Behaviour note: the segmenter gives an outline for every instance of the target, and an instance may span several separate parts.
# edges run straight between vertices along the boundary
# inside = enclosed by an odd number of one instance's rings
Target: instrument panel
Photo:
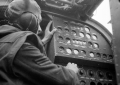
[[[57,32],[54,37],[56,44],[55,42],[56,48],[55,47],[56,51],[56,55],[60,55],[67,56],[75,58],[89,60],[108,63],[113,63],[113,61],[114,61],[111,47],[110,42],[107,41],[106,37],[97,30],[87,25],[88,24],[84,25],[84,24],[72,21],[68,21],[63,19],[55,18],[54,19],[54,27],[56,27],[58,29]]]
[[[53,16],[53,27],[51,28],[57,28],[57,32],[54,35],[52,39],[47,48],[47,53],[49,58],[56,64],[66,66],[68,62],[76,63],[78,65],[79,69],[78,77],[79,77],[81,85],[116,85],[116,80],[114,64],[114,57],[112,51],[111,43],[104,33],[108,33],[106,32],[101,32],[100,29],[97,28],[88,23],[70,19],[63,17]]]

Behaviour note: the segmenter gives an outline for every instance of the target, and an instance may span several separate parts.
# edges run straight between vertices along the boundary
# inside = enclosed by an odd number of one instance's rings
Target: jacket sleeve
[[[35,46],[31,44],[26,42],[26,43],[23,44],[23,45],[17,54],[13,62],[13,67],[14,65],[13,70],[15,75],[21,78],[27,79],[27,80],[32,82],[36,84],[37,85],[45,84],[49,85],[47,84],[53,85],[51,84],[56,85],[80,85],[79,82],[79,78],[78,80],[77,74],[76,74],[71,70],[67,69],[63,66],[60,65],[60,66],[57,65],[52,63],[47,56],[40,51],[41,50],[35,47]]]

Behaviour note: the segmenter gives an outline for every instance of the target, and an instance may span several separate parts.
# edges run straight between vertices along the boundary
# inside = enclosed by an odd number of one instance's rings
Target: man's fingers
[[[51,33],[52,34],[53,34],[58,30],[56,28],[52,30]]]
[[[52,21],[50,21],[47,26],[47,28],[46,26],[47,30],[51,28],[50,27],[52,23]]]

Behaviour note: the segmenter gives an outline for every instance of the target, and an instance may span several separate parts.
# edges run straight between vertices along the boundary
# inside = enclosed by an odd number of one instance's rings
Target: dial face
[[[101,58],[101,54],[99,53],[97,53],[96,56],[97,58]]]
[[[60,26],[58,26],[57,29],[58,32],[62,32],[62,27]]]
[[[62,36],[58,36],[58,39],[61,43],[63,41],[63,37]]]
[[[88,42],[88,46],[89,48],[93,48],[93,46],[92,42]]]
[[[72,34],[73,36],[77,36],[77,32],[74,30],[72,30]]]
[[[70,38],[66,38],[66,43],[68,44],[72,43],[71,42]]]
[[[69,48],[67,48],[66,51],[68,54],[72,54],[72,50]]]
[[[60,46],[62,47],[59,47],[59,51],[62,53],[66,52],[65,51],[64,47]]]
[[[85,36],[83,32],[81,32],[80,31],[79,36],[83,38]]]
[[[90,31],[91,30],[87,27],[85,27],[85,30],[88,34]]]
[[[88,72],[89,76],[92,76],[90,77],[94,76],[94,71],[93,70],[89,70]]]
[[[86,53],[83,49],[81,52],[82,57],[83,56],[87,54]]]
[[[90,54],[90,57],[95,57],[94,53],[92,52],[90,52],[89,56]]]
[[[79,53],[79,52],[76,48],[74,51],[74,54],[78,55]]]
[[[85,75],[85,71],[82,67],[79,71],[79,74],[82,75],[80,76]]]
[[[87,33],[86,35],[87,39],[91,39],[91,35]]]
[[[98,71],[97,74],[98,77],[103,78],[104,77],[104,73],[102,71]]]
[[[95,49],[98,49],[99,47],[100,46],[96,43],[94,44],[93,44]]]
[[[65,29],[65,32],[68,33],[69,33],[69,29]]]
[[[95,34],[93,35],[92,36],[93,40],[97,40],[97,36]]]

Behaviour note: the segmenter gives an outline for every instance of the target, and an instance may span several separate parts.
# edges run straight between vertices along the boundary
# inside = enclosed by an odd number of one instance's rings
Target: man
[[[51,20],[47,25],[44,38],[41,41],[39,38],[35,33],[37,33],[38,28],[41,29],[39,25],[42,19],[41,14],[41,10],[37,3],[33,0],[14,0],[9,4],[8,8],[5,13],[5,15],[9,20],[9,25],[4,25],[0,27],[0,85],[49,85],[47,84],[54,85],[79,85],[79,80],[77,76],[78,69],[76,64],[72,63],[67,63],[69,64],[65,67],[58,65],[53,64],[46,55],[43,45],[44,44],[51,38],[56,29],[55,29],[50,32],[49,30],[52,23]]]

